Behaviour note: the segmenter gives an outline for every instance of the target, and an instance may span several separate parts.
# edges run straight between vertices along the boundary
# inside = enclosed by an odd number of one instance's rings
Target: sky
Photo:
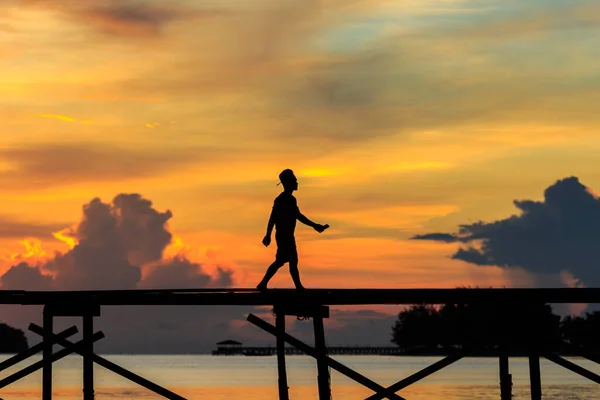
[[[255,287],[274,257],[275,247],[261,244],[274,198],[280,193],[278,173],[291,167],[299,179],[298,205],[307,218],[332,227],[321,234],[299,223],[296,234],[302,283],[308,288],[565,287],[599,285],[600,202],[593,190],[600,190],[599,75],[600,3],[589,0],[259,0],[253,1],[163,0],[4,0],[0,6],[0,248],[1,289],[62,290],[209,287]],[[102,319],[107,337],[106,351],[183,352],[190,348],[206,351],[224,337],[257,344],[271,340],[244,320],[249,311],[270,317],[267,308],[151,308],[108,310]],[[397,307],[335,308],[327,325],[332,344],[388,344]],[[7,307],[1,319],[24,329],[40,313]],[[294,287],[285,266],[270,283],[270,287]],[[309,339],[312,327],[292,321],[291,329]],[[136,337],[141,326],[149,332],[144,341]]]

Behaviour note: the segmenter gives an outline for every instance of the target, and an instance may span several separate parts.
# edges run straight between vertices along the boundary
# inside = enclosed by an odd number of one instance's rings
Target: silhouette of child
[[[275,237],[277,245],[276,259],[268,268],[264,277],[257,286],[257,289],[262,290],[266,289],[269,281],[275,274],[285,263],[289,263],[290,274],[297,289],[303,289],[299,276],[298,265],[298,257],[294,233],[297,220],[313,228],[320,233],[329,227],[329,225],[322,225],[314,223],[302,214],[298,207],[296,198],[292,194],[298,187],[297,179],[291,169],[286,169],[280,173],[279,178],[284,190],[275,200],[267,227],[267,231],[262,243],[267,247],[271,242],[271,235],[274,225],[276,229]]]

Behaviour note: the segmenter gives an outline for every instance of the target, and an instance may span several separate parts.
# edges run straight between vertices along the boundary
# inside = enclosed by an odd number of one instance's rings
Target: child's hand
[[[321,233],[330,226],[328,225],[323,225],[317,224],[314,228],[317,232]]]
[[[268,235],[263,238],[262,242],[264,245],[264,246],[268,247],[271,242],[271,237]]]

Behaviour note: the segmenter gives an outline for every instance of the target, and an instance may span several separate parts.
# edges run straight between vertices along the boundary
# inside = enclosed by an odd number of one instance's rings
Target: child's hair
[[[295,175],[291,169],[284,169],[279,175],[280,183],[284,185],[285,187],[286,183],[292,182],[295,178]]]

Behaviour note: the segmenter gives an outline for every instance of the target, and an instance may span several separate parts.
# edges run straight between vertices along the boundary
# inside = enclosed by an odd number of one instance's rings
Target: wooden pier
[[[511,304],[522,307],[533,304],[587,304],[600,303],[600,288],[521,289],[274,289],[261,292],[254,289],[224,289],[65,291],[0,291],[0,304],[43,305],[43,326],[30,325],[29,330],[41,336],[42,342],[0,364],[0,370],[4,370],[42,351],[43,359],[0,380],[0,389],[42,368],[42,400],[52,400],[52,363],[73,353],[81,355],[83,359],[83,400],[94,399],[93,363],[98,364],[168,399],[185,399],[169,390],[105,359],[94,352],[94,343],[104,337],[103,332],[94,332],[94,318],[101,317],[101,306],[147,305],[215,305],[236,305],[271,306],[276,317],[275,326],[252,314],[248,314],[247,321],[275,336],[279,375],[278,384],[280,400],[289,400],[285,362],[287,344],[316,359],[319,400],[331,400],[329,372],[330,367],[373,391],[368,400],[388,399],[403,400],[398,392],[468,355],[472,349],[464,347],[422,370],[402,379],[388,387],[382,386],[330,357],[331,353],[326,346],[323,319],[329,317],[329,306],[354,305],[469,304]],[[544,332],[536,332],[535,338],[528,334],[531,393],[532,400],[541,400],[542,396],[539,359],[543,357],[599,384],[600,376],[561,357],[544,346]],[[285,332],[285,318],[286,314],[312,320],[316,346],[310,346]],[[500,399],[507,400],[512,397],[512,386],[508,355],[509,349],[507,344],[498,350],[499,363]],[[82,318],[83,339],[74,343],[67,339],[78,331],[76,325],[56,334],[53,328],[54,318],[66,316]],[[600,363],[600,356],[566,342],[559,344],[571,353]],[[63,348],[55,352],[52,347],[57,344]]]
[[[367,355],[390,356],[396,356],[403,355],[405,352],[398,347],[370,346],[327,346],[327,353],[330,355]],[[271,356],[277,354],[277,347],[259,347],[245,346],[236,349],[218,350],[213,350],[212,355],[221,356],[243,355],[248,356]],[[284,350],[285,355],[306,355],[303,351],[294,347],[286,346]]]

